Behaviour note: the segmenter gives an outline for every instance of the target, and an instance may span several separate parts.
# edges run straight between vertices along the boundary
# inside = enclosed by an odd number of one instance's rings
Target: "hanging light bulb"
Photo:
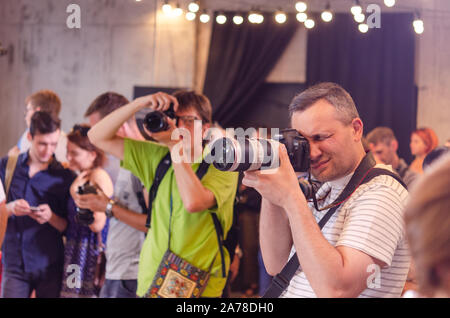
[[[416,15],[416,17],[414,21],[413,22],[414,31],[418,34],[422,34],[424,31],[424,25],[423,20],[421,20],[420,16],[417,12]]]
[[[394,0],[384,0],[384,4],[388,7],[393,7],[395,5],[396,1]]]
[[[238,14],[236,14],[233,18],[233,22],[237,25],[239,25],[243,23],[244,19],[242,15]]]
[[[305,27],[309,29],[312,29],[315,25],[315,24],[314,20],[310,19],[307,19],[304,23]]]
[[[365,18],[365,16],[362,12],[361,14],[358,14],[354,16],[354,20],[359,23],[360,23],[364,22]]]
[[[227,17],[222,13],[221,12],[218,16],[217,14],[216,21],[218,24],[222,24],[226,23],[227,19]]]
[[[202,14],[201,14],[199,18],[202,23],[208,23],[210,21],[210,17],[207,13],[205,9]]]
[[[361,33],[367,33],[369,29],[368,25],[364,23],[362,23],[358,25],[358,28]]]
[[[295,5],[296,10],[299,12],[305,12],[307,9],[307,4],[303,1],[298,1]]]
[[[354,16],[358,14],[361,14],[362,12],[362,8],[360,4],[359,0],[356,0],[354,4],[351,8],[351,12]]]
[[[298,21],[304,23],[308,18],[306,13],[302,12],[298,13],[297,12],[296,18]]]
[[[249,22],[256,24],[261,24],[264,20],[264,16],[258,12],[256,11],[251,11],[248,17]]]
[[[333,19],[333,15],[330,9],[330,4],[328,1],[325,11],[322,12],[321,17],[324,22],[329,22]]]
[[[254,24],[257,23],[258,17],[257,18],[257,13],[255,12],[250,12],[248,18],[249,22]]]
[[[260,13],[258,11],[257,18],[257,22],[255,23],[259,24],[263,23],[264,19],[264,16]]]
[[[195,20],[196,16],[196,13],[190,11],[186,13],[186,19],[190,21],[191,21]]]
[[[195,13],[199,11],[200,7],[198,3],[198,1],[195,1],[191,2],[188,6],[188,10],[191,12]]]
[[[166,0],[163,5],[162,7],[162,11],[165,13],[163,14],[170,15],[172,11],[172,7],[168,2],[167,0]]]
[[[287,17],[285,13],[281,11],[278,11],[275,15],[275,19],[277,23],[282,24],[286,22],[287,21]]]
[[[173,15],[177,17],[181,16],[183,14],[183,10],[180,7],[178,3],[177,3],[176,7],[173,11]]]

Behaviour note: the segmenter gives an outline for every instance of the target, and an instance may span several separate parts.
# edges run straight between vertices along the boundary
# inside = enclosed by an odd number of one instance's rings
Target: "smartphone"
[[[40,208],[38,207],[32,207],[34,206],[30,207],[30,210],[34,212],[36,212],[40,211]]]

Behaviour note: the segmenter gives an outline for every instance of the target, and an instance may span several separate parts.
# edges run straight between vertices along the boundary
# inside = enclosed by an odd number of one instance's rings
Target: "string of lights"
[[[181,17],[184,15],[187,20],[192,21],[198,18],[201,23],[210,23],[211,17],[206,8],[201,8],[199,1],[193,1],[189,3],[185,11],[180,6],[176,1],[165,0],[162,6],[162,10],[164,14],[170,17]],[[246,18],[249,23],[256,24],[260,24],[264,22],[264,16],[262,11],[257,7],[252,7],[247,14],[241,13],[236,13],[229,23],[227,16],[222,12],[218,13],[215,20],[217,24],[233,23],[237,25],[244,23]],[[313,15],[308,15],[308,1],[297,1],[294,5],[296,16],[296,20],[304,25],[308,29],[314,28],[316,24]],[[356,23],[358,24],[358,30],[362,33],[367,33],[370,28],[366,21],[367,18],[360,0],[352,0],[353,4],[351,5],[350,10]],[[334,16],[330,2],[329,0],[320,15],[321,19],[324,23],[332,23]],[[414,31],[418,34],[424,33],[424,24],[419,12],[415,10],[415,18],[412,24]],[[273,14],[274,19],[277,23],[282,24],[286,22],[288,18],[287,13],[279,7]],[[384,6],[391,8],[396,5],[396,0],[384,0]]]

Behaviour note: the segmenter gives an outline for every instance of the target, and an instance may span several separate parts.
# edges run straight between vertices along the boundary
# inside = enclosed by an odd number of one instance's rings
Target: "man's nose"
[[[319,158],[322,154],[322,152],[317,144],[313,142],[310,142],[310,157],[312,161],[313,161]]]

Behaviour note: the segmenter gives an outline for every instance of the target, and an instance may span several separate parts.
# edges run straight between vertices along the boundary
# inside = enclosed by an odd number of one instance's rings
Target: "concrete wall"
[[[82,0],[0,0],[0,42],[11,51],[7,56],[0,57],[0,110],[2,117],[0,155],[4,155],[17,140],[26,127],[23,118],[24,100],[30,93],[43,88],[54,89],[60,96],[63,103],[62,115],[63,129],[68,131],[73,124],[83,120],[83,114],[91,101],[99,94],[107,90],[114,90],[132,99],[132,90],[134,85],[202,88],[206,66],[212,22],[205,25],[181,19],[168,18],[160,12],[162,0]],[[416,79],[419,86],[418,124],[434,127],[441,141],[450,137],[449,123],[450,119],[450,52],[450,0],[397,0],[398,6],[392,10],[408,10],[412,7],[421,8],[426,32],[418,37]],[[306,46],[307,32],[301,28],[279,64],[269,77],[272,82],[301,82],[305,80]],[[260,4],[264,8],[276,10],[273,0],[238,1],[203,0],[208,9],[249,10],[251,2]],[[72,2],[81,6],[81,29],[69,29],[66,25],[66,8]],[[348,10],[349,0],[336,0],[331,2],[336,11]],[[313,1],[313,10],[319,10],[325,6],[326,0]],[[277,1],[290,9],[293,1]],[[189,0],[181,0],[180,5],[185,7]],[[383,2],[374,0],[374,4]]]

